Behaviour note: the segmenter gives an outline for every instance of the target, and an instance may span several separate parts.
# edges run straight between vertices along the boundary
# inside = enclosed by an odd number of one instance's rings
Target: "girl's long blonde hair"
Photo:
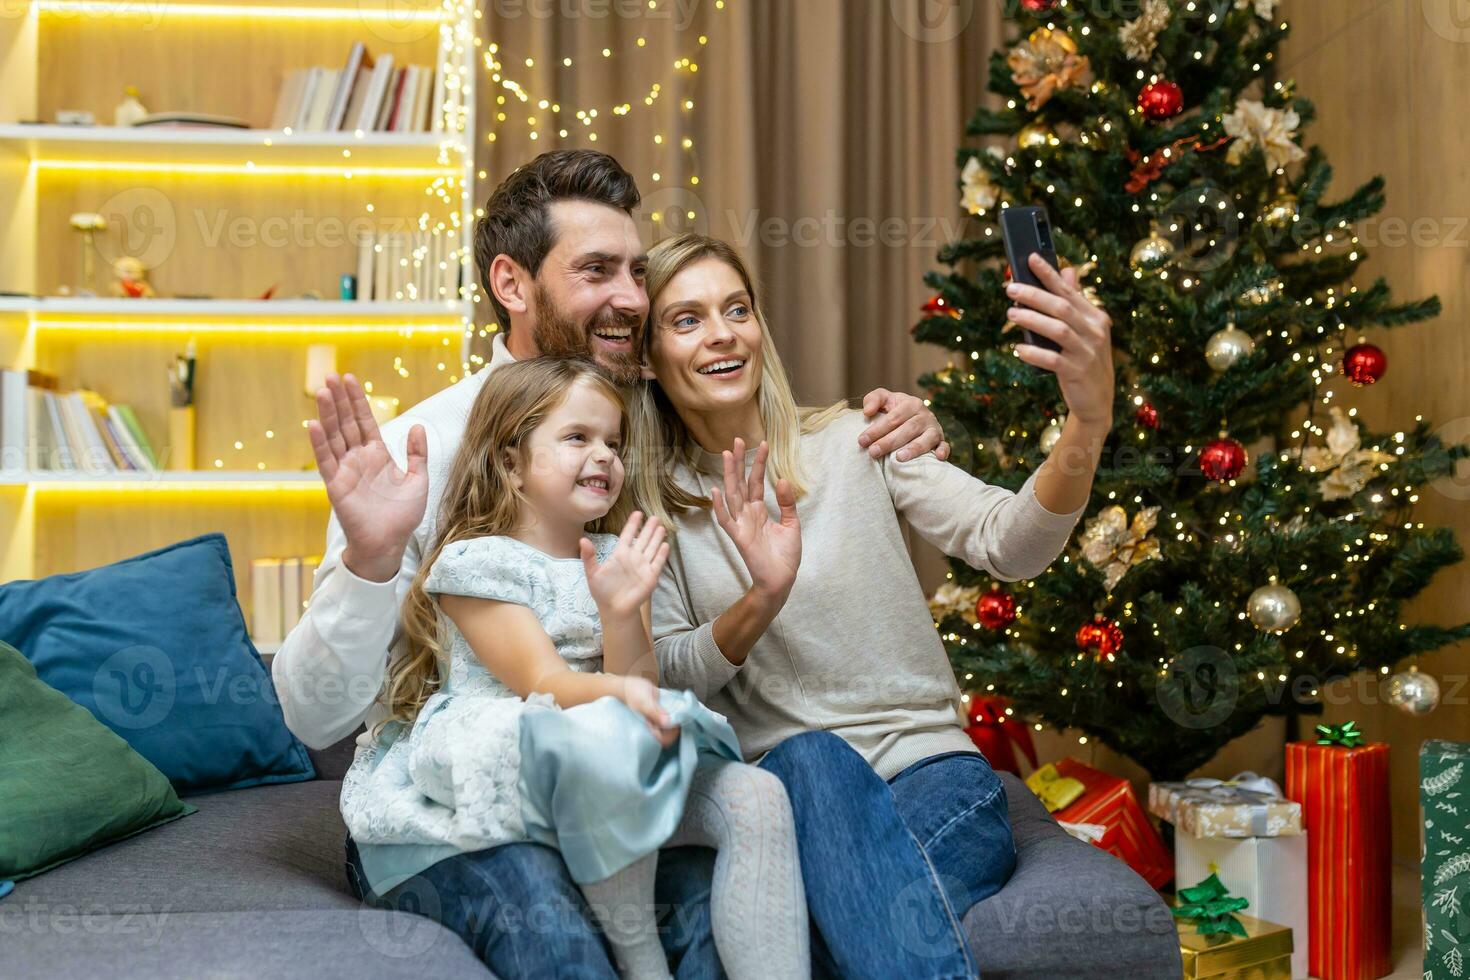
[[[389,715],[371,734],[374,739],[389,721],[411,725],[426,701],[442,685],[441,663],[447,668],[437,606],[423,587],[427,574],[447,544],[462,539],[511,533],[518,525],[524,498],[512,479],[512,461],[523,467],[529,465],[524,446],[531,432],[564,401],[575,385],[588,385],[609,398],[620,410],[624,434],[630,429],[625,396],[594,362],[581,358],[542,357],[514,362],[498,368],[485,381],[470,411],[463,437],[441,497],[433,543],[417,570],[401,612],[407,651],[390,667],[385,698]],[[617,518],[610,514],[588,529],[599,532]]]
[[[761,309],[753,276],[737,251],[726,242],[691,232],[666,239],[649,250],[646,280],[650,311],[642,337],[642,356],[645,364],[651,363],[650,352],[658,326],[656,319],[658,297],[677,274],[694,263],[707,258],[719,259],[737,273],[750,299],[751,310],[760,329],[762,374],[757,393],[758,407],[769,446],[767,467],[770,481],[786,478],[799,499],[810,488],[800,460],[800,435],[818,430],[848,410],[845,400],[821,409],[798,407],[787,375]],[[628,442],[636,456],[636,464],[628,470],[633,499],[648,513],[658,516],[672,535],[676,529],[670,514],[711,506],[710,498],[689,493],[673,479],[677,465],[693,466],[700,449],[657,380],[650,380],[633,393],[629,407],[631,429]]]

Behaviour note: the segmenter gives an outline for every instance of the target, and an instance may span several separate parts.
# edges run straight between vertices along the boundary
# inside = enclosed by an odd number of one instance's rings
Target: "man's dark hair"
[[[549,205],[558,200],[584,200],[631,212],[638,207],[641,198],[633,177],[609,154],[587,149],[568,149],[545,152],[512,173],[493,191],[475,228],[474,256],[483,288],[494,309],[503,332],[511,328],[508,313],[495,296],[490,283],[490,265],[503,252],[534,276],[555,244]]]

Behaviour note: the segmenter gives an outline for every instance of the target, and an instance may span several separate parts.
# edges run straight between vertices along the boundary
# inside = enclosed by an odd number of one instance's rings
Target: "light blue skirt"
[[[643,718],[620,700],[610,696],[564,711],[530,711],[521,716],[519,785],[525,831],[531,840],[558,848],[574,881],[581,883],[602,880],[664,845],[681,821],[693,775],[703,756],[739,762],[741,758],[737,737],[725,717],[701,704],[691,691],[660,690],[660,704],[680,729],[677,741],[664,748],[652,734]]]

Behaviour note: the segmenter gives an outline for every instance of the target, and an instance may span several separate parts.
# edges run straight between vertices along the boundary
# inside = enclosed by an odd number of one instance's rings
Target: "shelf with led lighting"
[[[201,492],[213,490],[304,491],[325,493],[317,471],[221,470],[144,472],[128,471],[91,473],[50,471],[0,471],[0,486],[21,486],[39,490],[178,491]]]
[[[280,174],[343,173],[415,176],[462,175],[463,138],[457,133],[325,132],[288,133],[284,131],[228,129],[5,124],[0,126],[0,152],[24,159],[42,169],[95,169],[109,172],[153,168],[176,173],[201,172]]]
[[[474,278],[467,265],[475,220],[477,86],[482,78],[475,42],[476,5],[460,0],[404,5],[401,0],[150,0],[20,0],[15,17],[0,14],[0,256],[0,349],[0,369],[34,371],[59,393],[85,391],[132,411],[157,458],[200,470],[84,472],[16,469],[23,456],[0,469],[0,582],[96,567],[200,534],[224,532],[237,571],[261,557],[315,554],[323,542],[331,508],[302,426],[315,415],[313,380],[321,370],[351,373],[362,382],[382,420],[434,394],[472,369],[471,338],[489,335],[475,325]],[[442,102],[429,107],[430,133],[55,124],[68,111],[107,123],[128,86],[151,111],[194,111],[269,126],[294,71],[338,71],[359,42],[373,59],[443,72]],[[137,259],[159,294],[222,297],[129,299],[106,296],[124,256]],[[194,412],[175,414],[170,374],[186,351],[193,353]],[[355,273],[370,297],[376,280],[379,300],[338,300],[342,278]],[[102,214],[107,227],[89,236],[72,216]],[[245,573],[237,580],[239,603],[250,612],[253,584]],[[55,296],[85,281],[103,296]]]
[[[466,301],[363,301],[287,300],[140,299],[56,297],[0,297],[0,315],[19,314],[140,318],[195,317],[247,321],[285,318],[308,321],[322,320],[371,322],[432,319],[445,322],[450,317],[470,317],[473,305]]]

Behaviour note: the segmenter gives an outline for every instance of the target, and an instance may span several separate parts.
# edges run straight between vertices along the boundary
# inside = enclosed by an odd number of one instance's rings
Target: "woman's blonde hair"
[[[486,379],[471,409],[462,440],[443,490],[432,547],[419,565],[401,612],[407,651],[393,663],[385,686],[389,717],[372,731],[374,739],[388,722],[412,723],[427,700],[443,683],[440,668],[446,655],[436,605],[424,588],[425,578],[446,545],[457,540],[510,533],[517,527],[524,497],[512,478],[513,465],[529,466],[524,444],[532,432],[579,385],[590,386],[618,406],[625,438],[629,428],[627,405],[622,393],[594,362],[581,358],[543,357],[514,362],[498,368]],[[588,529],[601,532],[615,518],[610,514]]]
[[[844,401],[823,409],[799,408],[759,303],[755,281],[742,257],[729,243],[692,232],[668,238],[654,246],[648,254],[646,285],[650,306],[641,345],[644,363],[651,363],[651,348],[655,340],[658,297],[677,274],[693,264],[709,257],[723,262],[738,275],[750,299],[751,311],[760,329],[762,373],[756,397],[769,448],[767,468],[771,480],[786,478],[799,499],[810,488],[800,460],[800,435],[822,428],[848,409]],[[710,498],[693,494],[679,486],[673,477],[676,465],[694,465],[699,447],[656,379],[649,381],[633,394],[629,408],[631,428],[628,442],[636,454],[637,465],[628,471],[633,500],[647,512],[658,516],[672,535],[675,529],[671,514],[711,506]]]

